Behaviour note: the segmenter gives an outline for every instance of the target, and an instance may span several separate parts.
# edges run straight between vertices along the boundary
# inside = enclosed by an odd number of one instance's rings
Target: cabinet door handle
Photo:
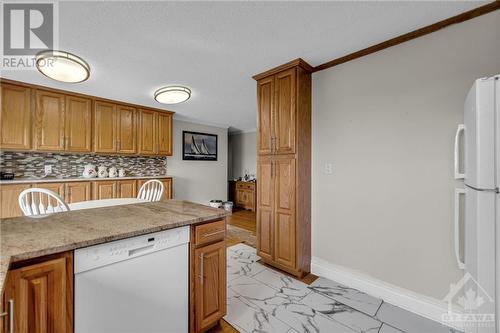
[[[60,146],[64,148],[65,146],[65,138],[66,137],[62,136],[60,138]]]
[[[203,286],[204,280],[204,253],[201,253],[199,259],[200,257],[200,277],[199,275],[200,280],[200,284],[202,284]]]
[[[15,300],[11,299],[8,301],[9,305],[9,310],[5,312],[1,313],[0,312],[0,317],[4,317],[8,315],[9,317],[9,333],[14,333],[14,301]]]
[[[120,151],[121,149],[121,141],[117,141],[117,150]]]
[[[202,235],[204,236],[202,237],[208,237],[213,236],[218,234],[223,233],[226,231],[224,230],[220,230],[218,231]]]
[[[271,161],[271,178],[273,178],[274,163],[274,161]]]

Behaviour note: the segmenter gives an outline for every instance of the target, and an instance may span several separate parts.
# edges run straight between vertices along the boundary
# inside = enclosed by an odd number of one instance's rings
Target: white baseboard
[[[447,313],[448,309],[446,302],[411,291],[391,284],[375,278],[361,272],[349,269],[342,266],[333,264],[317,257],[312,257],[311,268],[311,272],[315,275],[326,278],[347,286],[361,291],[373,296],[381,299],[386,302],[417,314],[428,319],[447,325],[450,324],[442,322],[442,314]],[[463,327],[453,327],[455,328],[463,331]]]

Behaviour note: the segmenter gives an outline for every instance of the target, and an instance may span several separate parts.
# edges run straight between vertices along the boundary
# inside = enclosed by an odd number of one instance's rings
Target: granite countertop
[[[42,178],[32,178],[30,177],[16,178],[12,180],[0,180],[0,184],[13,184],[36,183],[73,182],[84,181],[90,181],[123,180],[146,179],[159,179],[172,178],[172,176],[166,175],[159,176],[132,176],[120,177],[108,178],[110,177],[104,178],[85,178],[81,177],[65,178],[50,177]]]
[[[17,217],[0,220],[0,291],[3,292],[4,281],[9,268],[10,263],[89,246],[135,236],[213,220],[223,218],[228,215],[226,211],[186,201],[175,200],[164,202],[143,203],[74,211],[55,214],[42,218]]]

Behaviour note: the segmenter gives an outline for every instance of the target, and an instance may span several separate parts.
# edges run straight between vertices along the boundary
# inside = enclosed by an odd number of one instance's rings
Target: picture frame
[[[217,161],[218,157],[218,135],[214,134],[197,132],[189,131],[182,131],[182,148],[183,160],[202,161]]]

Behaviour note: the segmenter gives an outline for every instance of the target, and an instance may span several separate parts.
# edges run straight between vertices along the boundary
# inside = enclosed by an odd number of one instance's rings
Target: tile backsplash
[[[43,176],[45,173],[44,169],[45,165],[52,165],[52,172],[51,176],[68,178],[81,177],[85,164],[94,164],[96,167],[101,166],[123,168],[126,170],[126,176],[159,176],[167,174],[167,157],[122,156],[110,155],[80,154],[60,153],[21,152],[0,152],[0,170],[6,172],[14,172],[16,178],[35,176]]]

